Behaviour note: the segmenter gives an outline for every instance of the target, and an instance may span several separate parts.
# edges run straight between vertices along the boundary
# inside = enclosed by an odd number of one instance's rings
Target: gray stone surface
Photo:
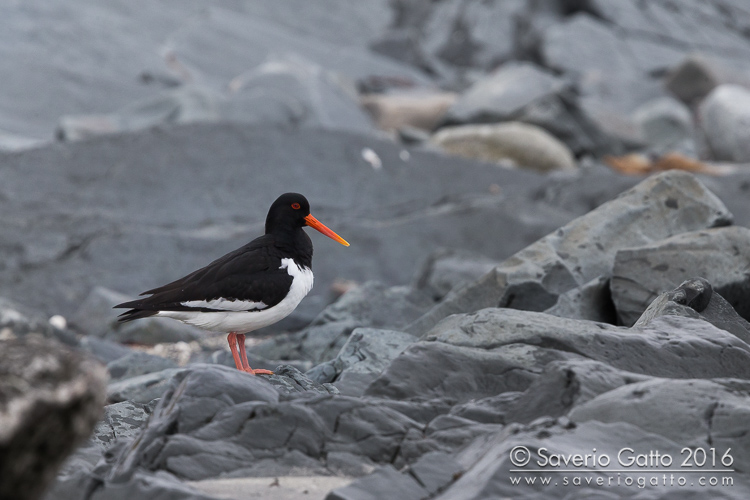
[[[177,368],[163,370],[127,378],[109,384],[107,390],[107,400],[112,403],[127,401],[144,404],[162,396],[169,384],[172,378],[184,370]]]
[[[471,251],[442,249],[434,252],[425,259],[415,274],[413,284],[415,288],[423,290],[437,300],[442,298],[453,289],[477,279],[496,266],[498,262],[487,257]]]
[[[745,139],[750,131],[750,89],[734,85],[727,84],[716,87],[699,106],[700,131],[704,138],[711,158],[715,160],[739,162],[750,162],[750,147]]]
[[[570,290],[560,295],[556,304],[543,312],[549,314],[566,318],[579,319],[615,324],[617,323],[617,313],[612,302],[610,290],[610,277],[598,277],[580,286]]]
[[[56,342],[28,336],[22,339],[0,341],[0,477],[0,497],[23,500],[39,498],[52,481],[61,463],[91,431],[100,415],[104,399],[106,375],[102,366]]]
[[[665,79],[665,85],[668,90],[683,102],[690,104],[698,103],[708,95],[713,89],[722,84],[743,84],[747,87],[750,82],[750,72],[739,69],[733,64],[728,66],[716,58],[705,54],[696,53],[688,56],[676,67],[671,70]]]
[[[611,274],[615,254],[620,249],[634,246],[635,242],[650,243],[680,233],[729,224],[733,218],[719,199],[690,174],[672,171],[656,175],[517,253],[475,282],[451,293],[424,316],[407,328],[412,333],[424,333],[443,318],[451,314],[498,306],[532,310],[545,310],[556,304],[560,295],[593,279]]]
[[[134,322],[116,323],[105,333],[105,339],[127,344],[152,345],[163,343],[186,342],[197,340],[204,336],[205,332],[199,328],[166,318],[148,317]]]
[[[169,369],[177,368],[177,364],[173,361],[162,357],[153,355],[143,352],[136,351],[127,355],[114,360],[107,364],[107,370],[109,373],[111,382],[117,381],[137,376]]]
[[[639,129],[644,142],[660,151],[666,152],[681,147],[682,143],[693,140],[694,130],[691,110],[683,103],[673,98],[663,97],[645,103],[637,108],[633,114],[634,120]]]
[[[258,66],[243,72],[229,82],[229,93],[219,94],[207,87],[188,85],[162,91],[156,95],[105,115],[63,116],[57,129],[57,136],[62,140],[78,140],[97,135],[133,131],[156,126],[203,122],[235,121],[239,122],[291,126],[307,126],[354,131],[372,132],[372,123],[356,101],[356,91],[353,85],[346,85],[343,79],[319,66],[300,57],[271,57]]]
[[[351,289],[319,314],[309,327],[295,333],[284,335],[278,335],[252,348],[252,352],[269,359],[304,359],[319,363],[333,359],[339,352],[354,329],[361,327],[386,328],[400,328],[415,320],[430,308],[434,303],[425,293],[405,286],[388,287],[379,282],[367,282],[362,285]]]
[[[361,395],[365,388],[409,345],[417,340],[413,335],[398,331],[368,328],[357,328],[352,333],[336,357],[311,369],[306,375],[319,382],[335,382],[335,386],[346,395]]]
[[[750,318],[750,310],[746,298],[750,289],[750,276],[746,273],[750,263],[750,257],[742,249],[750,246],[750,230],[743,227],[732,226],[684,233],[645,245],[619,250],[615,256],[610,285],[612,300],[617,310],[618,317],[622,324],[632,325],[660,293],[675,288],[688,278],[700,276],[708,280],[718,293],[730,302],[741,315]]]

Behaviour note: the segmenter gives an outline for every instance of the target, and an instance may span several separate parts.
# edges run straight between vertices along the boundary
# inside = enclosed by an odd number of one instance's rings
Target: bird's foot
[[[273,375],[274,373],[275,372],[269,370],[263,369],[254,369],[247,367],[249,368],[242,370],[253,375]]]

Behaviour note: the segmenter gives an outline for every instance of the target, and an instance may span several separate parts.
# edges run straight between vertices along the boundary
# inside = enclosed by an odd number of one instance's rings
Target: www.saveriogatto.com
[[[672,487],[685,488],[732,487],[734,483],[732,466],[734,462],[730,448],[725,449],[696,447],[683,447],[677,456],[654,449],[638,450],[626,446],[613,453],[603,453],[594,448],[586,452],[569,454],[555,453],[543,447],[531,449],[525,446],[516,446],[510,450],[510,483],[515,486],[608,487]]]

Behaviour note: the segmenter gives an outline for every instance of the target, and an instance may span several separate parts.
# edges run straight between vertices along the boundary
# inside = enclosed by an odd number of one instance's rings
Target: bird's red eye
[[[300,209],[300,204],[295,202],[296,203],[292,203],[291,207],[296,210]]]

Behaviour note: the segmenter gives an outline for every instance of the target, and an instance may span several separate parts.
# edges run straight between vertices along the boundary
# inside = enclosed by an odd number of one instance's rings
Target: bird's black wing
[[[279,303],[287,294],[293,280],[285,268],[280,268],[280,259],[275,248],[270,240],[271,236],[266,235],[214,261],[208,265],[180,279],[160,287],[149,290],[141,294],[151,296],[120,304],[114,308],[132,308],[121,315],[121,322],[152,315],[159,311],[167,310],[180,311],[193,310],[210,311],[227,309],[215,307],[185,306],[184,302],[201,301],[211,301],[217,299],[248,302],[263,304],[263,308],[269,308]]]

